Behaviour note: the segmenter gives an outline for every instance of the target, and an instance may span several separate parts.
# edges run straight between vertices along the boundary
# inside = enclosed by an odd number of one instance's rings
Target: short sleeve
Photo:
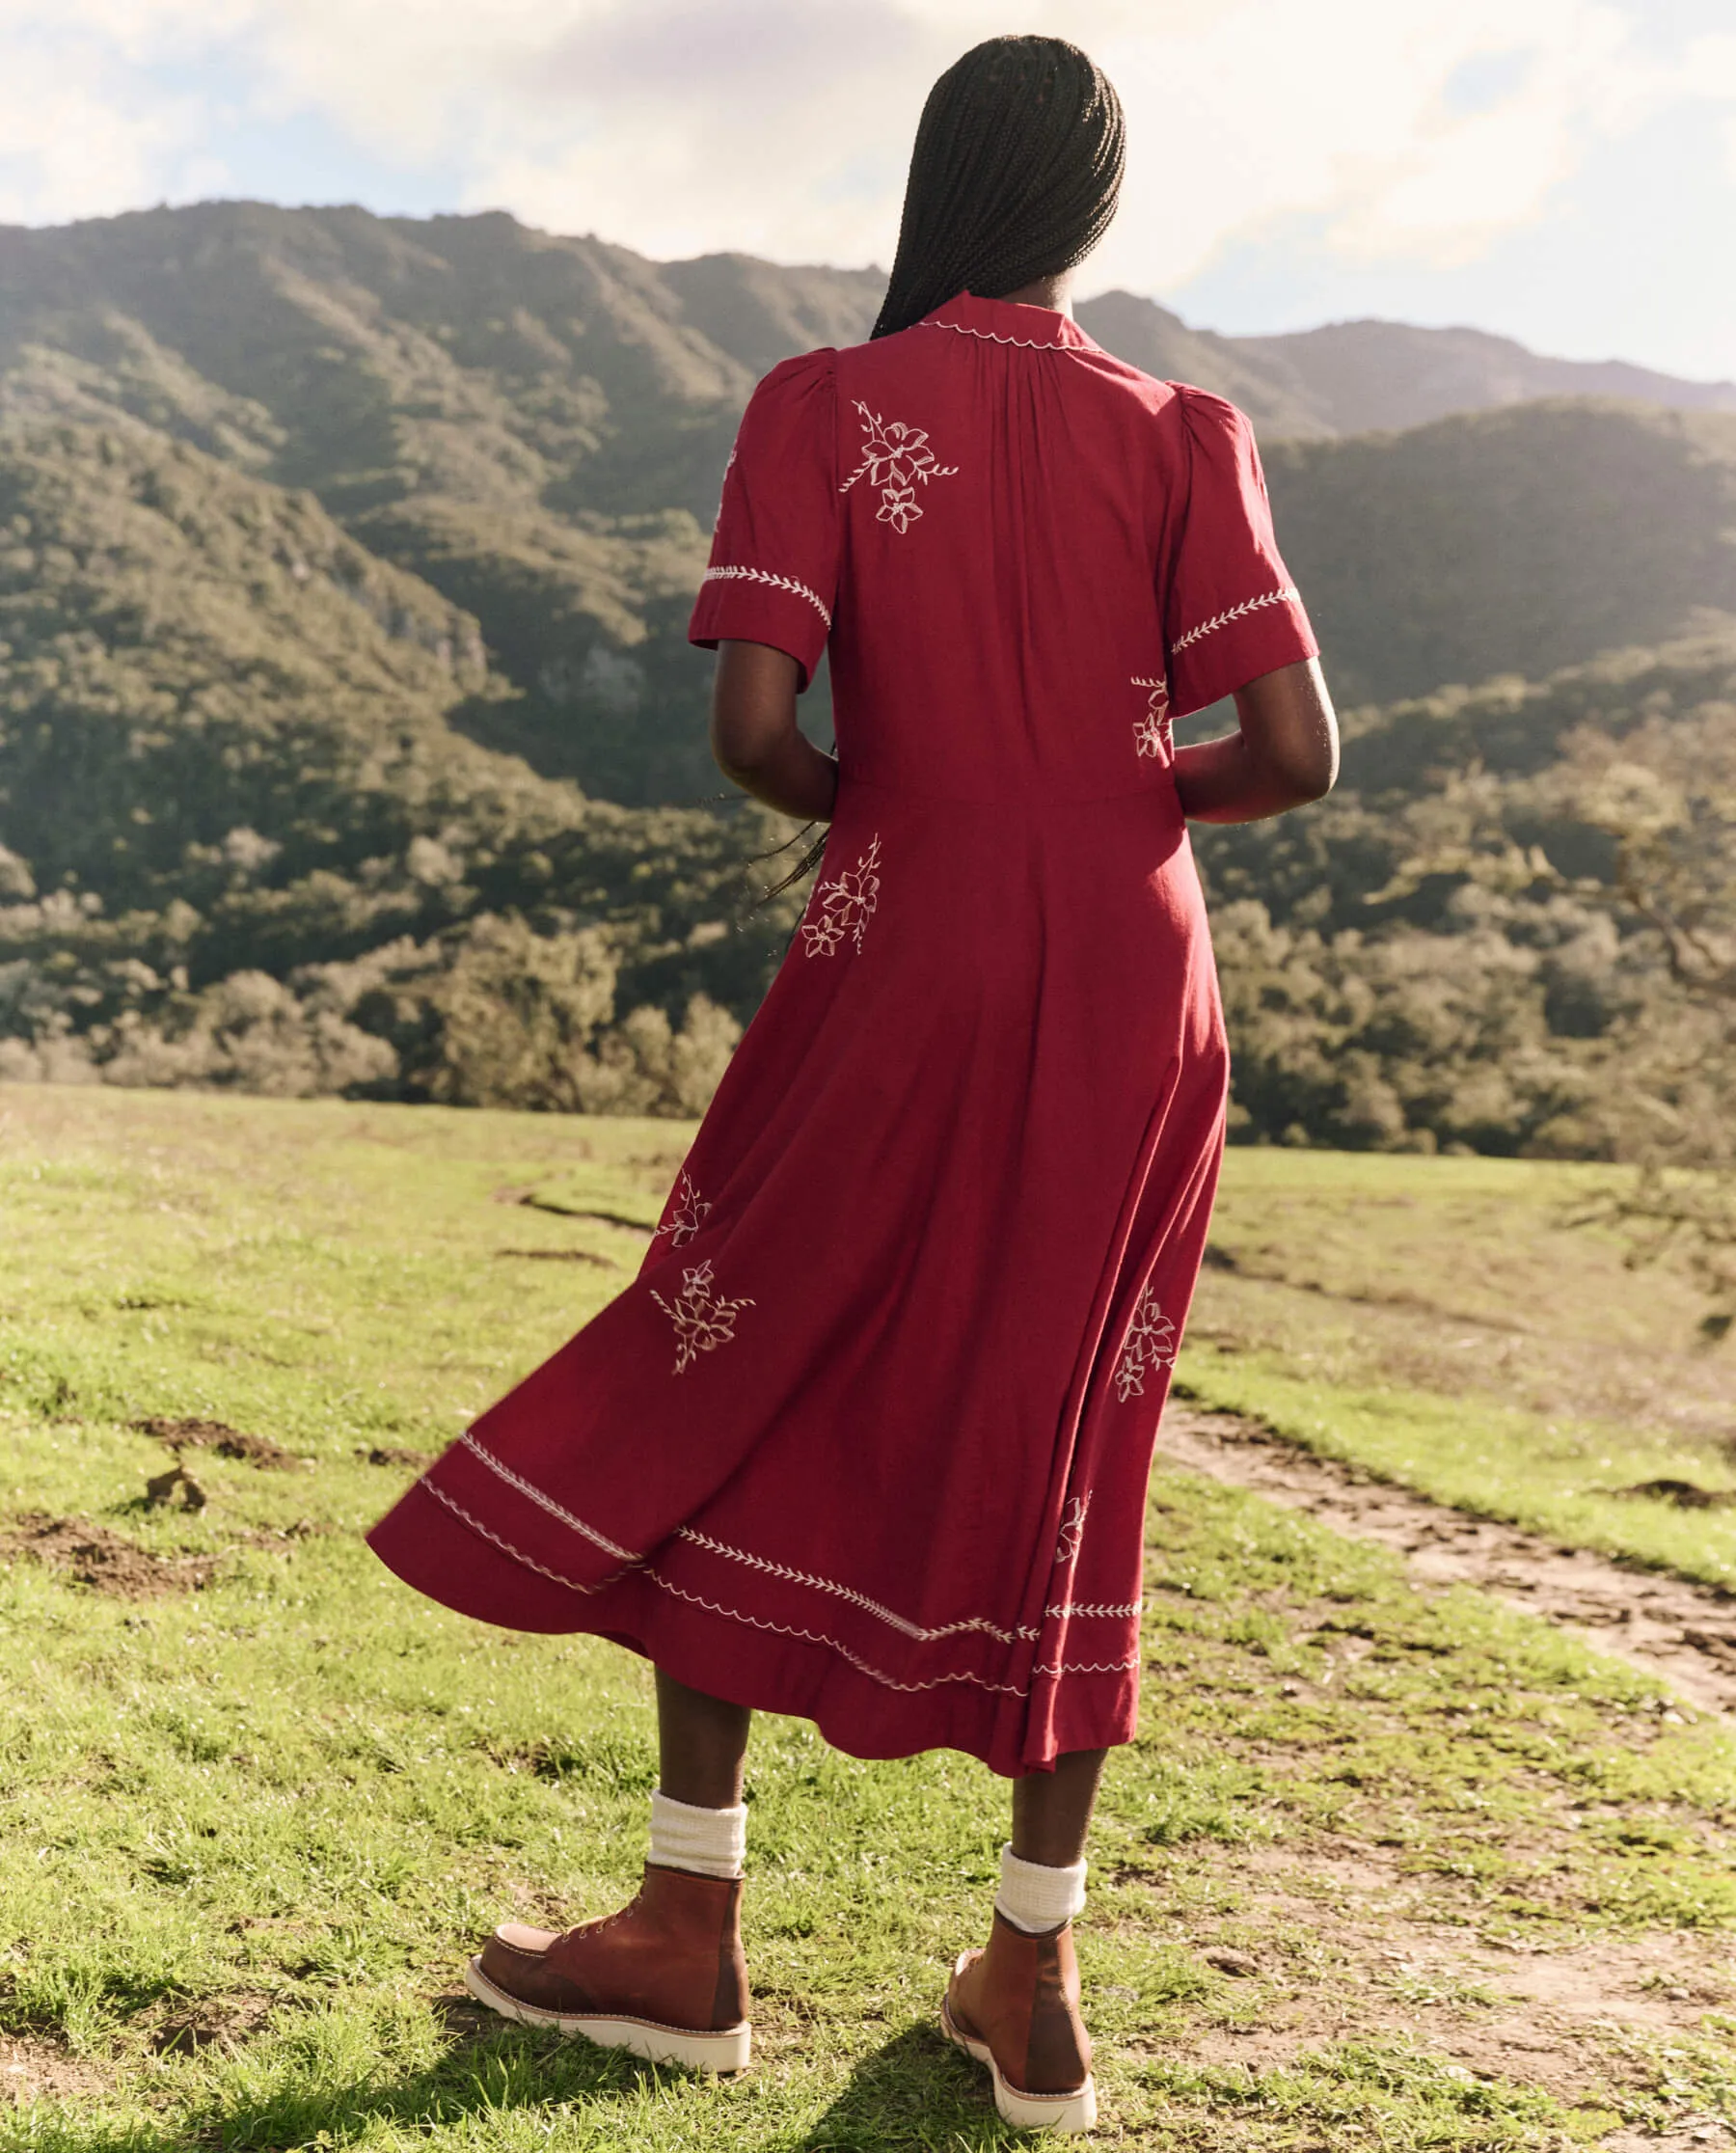
[[[783,650],[799,663],[804,691],[827,643],[837,592],[840,520],[836,470],[835,353],[825,350],[783,362],[761,381],[745,413],[725,473],[712,552],[689,627],[689,640],[710,649],[725,639],[759,642]]]
[[[1235,406],[1205,392],[1183,387],[1180,392],[1188,489],[1163,608],[1171,714],[1179,718],[1194,713],[1267,672],[1319,655],[1302,601],[1277,549],[1268,498],[1251,423]]]

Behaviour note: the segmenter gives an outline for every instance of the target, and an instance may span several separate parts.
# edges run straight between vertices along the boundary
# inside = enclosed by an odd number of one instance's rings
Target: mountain
[[[1376,320],[1342,323],[1286,336],[1232,338],[1191,328],[1154,301],[1113,290],[1077,307],[1079,322],[1107,349],[1161,378],[1185,380],[1229,397],[1249,413],[1264,440],[1320,438],[1415,427],[1445,417],[1535,400],[1579,397],[1639,401],[1670,408],[1736,413],[1736,383],[1690,381],[1619,362],[1587,363],[1542,357],[1511,340],[1466,328],[1436,330]]]
[[[314,502],[146,431],[44,423],[0,436],[0,1075],[116,1073],[130,1080],[200,1079],[296,1092],[364,1087],[392,1096],[651,1106],[692,1104],[759,997],[791,922],[788,903],[753,912],[751,864],[775,818],[624,808],[593,802],[468,740],[454,722],[514,695],[488,668],[477,624],[426,585],[367,554]]]
[[[1284,557],[1305,594],[1341,702],[1382,701],[1509,672],[1534,678],[1626,644],[1657,645],[1736,612],[1736,415],[1587,402],[1540,402],[1443,420],[1404,433],[1273,445],[1264,460]]]
[[[353,539],[478,620],[492,666],[516,694],[458,701],[448,722],[479,742],[623,804],[695,803],[718,789],[702,738],[705,679],[683,638],[728,441],[753,380],[789,351],[865,337],[881,297],[876,272],[781,267],[734,254],[659,265],[622,247],[532,232],[503,215],[387,220],[363,211],[210,203],[45,231],[0,229],[0,425],[69,420],[175,439],[270,483],[310,492]],[[1675,631],[1663,585],[1678,568],[1676,614],[1727,604],[1719,548],[1702,526],[1723,496],[1687,440],[1634,418],[1529,420],[1529,404],[1394,449],[1338,439],[1343,430],[1435,418],[1445,407],[1613,384],[1680,407],[1736,401],[1736,392],[1538,359],[1498,339],[1362,323],[1293,338],[1236,340],[1193,331],[1153,303],[1114,292],[1081,306],[1082,322],[1133,363],[1231,395],[1254,415],[1269,445],[1284,540],[1323,626],[1345,695],[1402,695],[1530,660],[1522,601],[1536,561],[1565,555],[1542,599],[1548,665]],[[1653,553],[1625,535],[1598,473],[1636,486],[1652,533],[1675,498],[1688,529]],[[811,700],[814,729],[827,725],[822,687]],[[1587,468],[1551,467],[1558,448]]]
[[[864,335],[880,294],[874,274],[780,268],[735,255],[669,264],[492,217],[412,220],[215,204],[48,232],[0,232],[0,1074],[607,1109],[688,1112],[702,1104],[789,936],[800,894],[753,903],[787,827],[753,808],[717,811],[702,722],[708,669],[683,638],[726,445],[753,380],[786,351]],[[1653,761],[1636,781],[1676,797],[1722,734],[1736,681],[1736,418],[1724,390],[1559,367],[1493,340],[1361,323],[1298,339],[1213,339],[1124,293],[1080,310],[1112,349],[1234,396],[1261,421],[1278,526],[1350,717],[1343,786],[1313,814],[1200,835],[1237,1058],[1237,1128],[1249,1139],[1605,1155],[1626,1140],[1607,1107],[1635,1037],[1675,1042],[1685,1067],[1697,1034],[1660,992],[1642,930],[1576,886],[1500,896],[1458,871],[1404,880],[1478,785],[1516,847],[1546,839],[1567,873],[1596,879],[1610,848],[1563,787],[1585,737]],[[1641,401],[1537,393],[1609,386],[1648,392]]]

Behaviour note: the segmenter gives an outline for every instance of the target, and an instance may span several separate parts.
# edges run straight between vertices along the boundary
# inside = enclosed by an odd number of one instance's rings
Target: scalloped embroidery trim
[[[1099,1676],[1128,1673],[1138,1668],[1141,1656],[1137,1651],[1115,1663],[1045,1663],[1033,1667],[1028,1683],[997,1683],[969,1671],[957,1671],[917,1682],[905,1682],[877,1668],[831,1636],[759,1618],[678,1587],[647,1565],[639,1573],[666,1594],[705,1611],[749,1626],[831,1649],[868,1677],[894,1691],[910,1694],[965,1681],[993,1694],[1026,1697],[1039,1679],[1058,1679],[1066,1676]],[[572,1580],[535,1561],[475,1518],[430,1482],[420,1484],[471,1529],[525,1567],[581,1594],[593,1594],[611,1579],[591,1586]]]
[[[1010,1630],[979,1616],[934,1628],[924,1628],[850,1586],[742,1550],[690,1526],[682,1526],[674,1537],[717,1555],[788,1582],[831,1594],[871,1615],[918,1643],[941,1641],[958,1634],[983,1633],[1003,1644],[1037,1641],[1041,1631],[1025,1624]],[[647,1568],[646,1559],[618,1545],[498,1460],[466,1430],[459,1443],[506,1484],[596,1546],[631,1567]],[[535,1571],[583,1594],[601,1590],[603,1583],[585,1586],[548,1569],[498,1536],[426,1477],[420,1485],[481,1536]],[[1044,1606],[1044,1620],[1131,1620],[1143,1613],[1143,1603],[1060,1603]]]
[[[614,1580],[607,1579],[591,1585],[576,1581],[537,1562],[489,1528],[430,1480],[425,1479],[419,1485],[461,1520],[463,1524],[515,1561],[540,1575],[580,1594],[593,1594]]]
[[[985,1618],[967,1618],[932,1629],[916,1624],[852,1587],[731,1546],[689,1525],[678,1529],[677,1538],[750,1568],[809,1589],[829,1594],[872,1615],[917,1643],[927,1643],[968,1632],[987,1633],[1005,1645],[1018,1640],[1035,1641],[1041,1633],[1037,1627],[1022,1626],[1009,1630]]]
[[[641,1560],[639,1555],[617,1544],[506,1466],[476,1440],[468,1429],[459,1437],[460,1444],[500,1479],[600,1549],[624,1563],[637,1564]]]
[[[647,1579],[670,1595],[722,1617],[767,1632],[773,1632],[831,1649],[861,1673],[893,1691],[909,1694],[965,1681],[991,1693],[1017,1697],[1026,1696],[1039,1678],[1058,1679],[1062,1676],[1124,1674],[1141,1665],[1138,1651],[1115,1663],[1062,1663],[1036,1665],[1027,1683],[997,1683],[968,1671],[957,1671],[917,1682],[904,1682],[879,1669],[830,1636],[755,1617],[679,1588],[658,1574],[654,1567],[646,1570]]]
[[[1196,642],[1258,611],[1276,605],[1300,601],[1300,593],[1295,587],[1287,586],[1249,599],[1211,617],[1183,634],[1170,646],[1173,657]]]
[[[701,582],[741,580],[760,584],[804,599],[818,611],[829,630],[832,618],[830,611],[815,590],[798,579],[750,566],[721,565],[706,568]]]
[[[955,333],[1005,345],[1039,350],[1056,350],[1078,355],[1091,347],[1071,345],[1058,341],[1042,341],[1004,337],[953,322],[930,318],[913,325],[950,330]]]

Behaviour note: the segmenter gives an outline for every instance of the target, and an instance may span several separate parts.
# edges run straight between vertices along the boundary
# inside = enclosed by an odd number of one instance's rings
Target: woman
[[[919,126],[895,267],[872,341],[785,362],[759,386],[741,425],[691,637],[718,652],[713,746],[734,781],[785,813],[831,821],[823,865],[793,945],[697,1135],[637,1283],[460,1439],[371,1536],[398,1574],[447,1605],[513,1628],[608,1634],[656,1663],[662,1761],[643,1890],[621,1914],[560,1935],[503,1925],[471,1965],[474,1993],[503,2014],[707,2068],[747,2061],[746,1978],[739,1927],[749,1709],[801,1714],[856,1757],[958,1747],[1013,1780],[1013,1826],[987,1949],[961,1957],[942,2009],[947,2033],[990,2067],[1000,2112],[1013,2122],[1083,2129],[1095,2107],[1070,1925],[1083,1903],[1084,1840],[1104,1755],[1135,1730],[1145,1484],[1159,1413],[1203,1248],[1223,1137],[1227,1052],[1186,818],[1246,821],[1319,797],[1334,781],[1337,733],[1306,617],[1277,552],[1249,425],[1231,405],[1109,359],[1072,320],[1069,282],[1114,214],[1123,160],[1123,118],[1112,87],[1071,44],[1026,36],[978,45],[936,83]],[[829,646],[838,747],[835,763],[798,732],[796,699]],[[1170,720],[1234,694],[1239,732],[1177,751]]]

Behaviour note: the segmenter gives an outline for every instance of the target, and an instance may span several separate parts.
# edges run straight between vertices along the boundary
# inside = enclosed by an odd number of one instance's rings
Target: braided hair
[[[879,338],[908,328],[962,291],[998,298],[1076,264],[1095,247],[1115,213],[1124,166],[1125,129],[1120,98],[1102,71],[1074,44],[1044,36],[1002,36],[978,43],[941,75],[929,95],[916,133],[894,265],[873,336]]]

